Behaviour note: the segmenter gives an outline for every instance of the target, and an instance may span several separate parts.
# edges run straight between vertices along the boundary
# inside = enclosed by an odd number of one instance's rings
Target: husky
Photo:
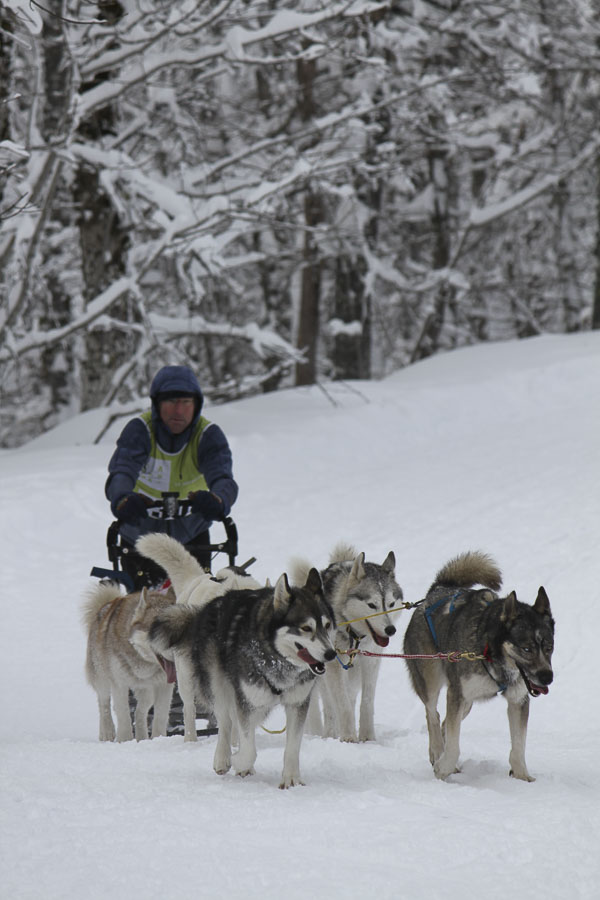
[[[163,533],[150,533],[139,538],[135,549],[144,556],[153,560],[166,571],[175,592],[177,603],[200,608],[211,600],[224,595],[228,590],[246,590],[257,589],[262,586],[241,567],[229,566],[218,571],[214,576],[206,572],[196,558],[192,556],[180,542]],[[196,720],[196,702],[206,704],[206,699],[201,696],[193,667],[185,654],[171,654],[176,669],[177,687],[183,703],[184,742],[197,741]]]
[[[321,572],[325,595],[332,607],[338,624],[335,638],[336,648],[343,651],[358,647],[376,652],[388,646],[389,640],[397,631],[391,616],[401,608],[403,593],[395,578],[395,556],[391,550],[381,565],[365,561],[365,554],[341,541],[331,553],[328,567]],[[374,698],[380,663],[378,658],[368,658],[357,654],[350,668],[345,670],[339,662],[328,667],[326,677],[319,682],[318,691],[313,697],[309,714],[309,731],[349,742],[357,742],[355,711],[357,695],[361,691],[358,733],[358,741],[375,740],[374,717]],[[310,564],[301,559],[293,559],[289,567],[295,582],[299,583],[306,577]],[[323,710],[322,723],[317,701],[320,694]],[[363,618],[374,613],[378,614],[371,618]]]
[[[511,747],[509,762],[511,776],[529,782],[536,780],[529,774],[525,760],[525,748],[530,698],[546,694],[553,679],[551,660],[554,644],[554,623],[546,590],[540,587],[533,607],[518,601],[514,590],[502,599],[496,592],[501,588],[502,577],[497,565],[487,554],[476,551],[462,554],[449,561],[438,573],[423,602],[413,613],[405,633],[404,652],[409,655],[466,650],[483,656],[479,661],[406,660],[413,688],[425,706],[429,740],[429,757],[437,778],[444,779],[458,771],[460,726],[475,701],[488,700],[501,693],[507,701]],[[442,727],[436,706],[443,685],[447,685],[446,718]]]
[[[279,702],[286,711],[286,743],[280,789],[300,784],[299,750],[311,693],[316,677],[325,674],[325,665],[336,657],[331,638],[335,630],[335,615],[324,597],[319,572],[312,568],[303,587],[291,587],[284,572],[273,586],[247,590],[231,590],[200,605],[176,604],[159,615],[152,625],[149,636],[151,644],[162,655],[174,654],[178,672],[184,664],[193,677],[197,692],[213,707],[218,727],[218,736],[213,765],[216,774],[224,774],[232,767],[239,776],[253,775],[256,756],[255,729]],[[232,758],[232,729],[236,725],[239,731],[239,749]]]
[[[168,718],[175,677],[174,663],[156,653],[148,641],[148,630],[155,616],[173,604],[176,600],[173,592],[142,591],[123,595],[118,584],[110,582],[101,582],[90,591],[83,605],[83,620],[87,633],[86,677],[97,694],[99,713],[99,740],[107,741],[124,741],[131,740],[133,736],[128,696],[131,689],[137,701],[135,716],[135,736],[138,741],[148,738],[148,712],[153,705],[152,738],[166,735]],[[116,733],[111,711],[111,697],[117,719]]]

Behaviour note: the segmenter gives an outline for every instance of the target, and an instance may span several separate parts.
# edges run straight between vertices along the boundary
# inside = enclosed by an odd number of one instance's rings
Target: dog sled
[[[124,540],[120,532],[121,522],[114,520],[108,528],[106,541],[108,557],[113,569],[94,566],[91,571],[91,576],[115,581],[123,585],[128,593],[145,587],[154,589],[166,580],[166,573],[152,561],[140,555],[131,544]],[[203,562],[204,567],[210,570],[212,561],[217,554],[225,554],[228,559],[228,565],[233,566],[238,552],[238,539],[237,528],[231,517],[226,517],[221,523],[225,532],[225,538],[219,542],[203,544],[195,542],[185,546],[192,554]],[[163,521],[165,525],[165,533],[170,534],[170,525],[177,517],[189,515],[191,511],[190,500],[179,500],[177,493],[163,492],[162,498],[148,508],[147,514],[150,518]]]
[[[129,594],[146,588],[159,589],[168,583],[167,574],[155,562],[139,554],[131,544],[124,539],[120,532],[121,523],[115,519],[109,526],[106,539],[107,553],[112,568],[93,566],[89,575],[100,579],[120,583]],[[185,546],[209,572],[214,558],[220,554],[227,556],[229,566],[234,566],[238,551],[238,539],[237,528],[231,516],[220,521],[225,533],[223,540],[212,543],[193,543]],[[177,517],[189,515],[191,511],[190,501],[179,499],[177,493],[163,492],[162,498],[148,508],[148,516],[153,519],[162,520],[167,534],[171,532],[171,524]],[[169,719],[168,735],[183,734],[183,703],[175,686]],[[217,734],[213,715],[197,710],[197,718],[207,720],[207,728],[197,729],[197,736]],[[130,692],[130,707],[133,715],[135,708],[135,699]]]

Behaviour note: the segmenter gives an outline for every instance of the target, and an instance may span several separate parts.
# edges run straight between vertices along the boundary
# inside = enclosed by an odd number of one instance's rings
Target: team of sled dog
[[[128,695],[131,689],[136,697],[135,738],[148,738],[148,712],[153,706],[152,737],[165,735],[174,683],[178,683],[184,711],[184,740],[196,741],[196,703],[212,711],[219,727],[213,767],[221,775],[233,767],[238,776],[252,775],[257,754],[255,732],[273,707],[282,703],[287,720],[281,789],[301,784],[299,758],[303,731],[348,741],[374,740],[374,697],[381,657],[363,652],[383,653],[395,631],[394,616],[406,605],[396,577],[393,551],[379,564],[368,561],[350,545],[337,545],[324,571],[296,558],[274,584],[262,586],[242,568],[230,566],[210,576],[179,542],[163,534],[149,534],[139,538],[136,549],[166,570],[172,586],[165,592],[152,589],[125,595],[115,583],[100,583],[90,592],[83,609],[88,638],[86,674],[98,697],[100,741],[126,741],[133,737]],[[412,686],[424,705],[429,736],[429,757],[436,776],[442,780],[458,771],[460,725],[474,703],[502,693],[507,702],[511,745],[509,760],[511,776],[532,782],[525,760],[529,699],[547,693],[551,683],[554,624],[546,591],[541,586],[533,606],[518,601],[515,592],[499,597],[502,578],[497,564],[480,551],[460,554],[440,569],[426,595],[415,607],[404,635],[404,653]],[[437,707],[441,688],[447,687],[445,721],[441,725]],[[471,651],[472,657],[452,662],[448,651]],[[111,698],[117,721],[116,733],[111,713]]]

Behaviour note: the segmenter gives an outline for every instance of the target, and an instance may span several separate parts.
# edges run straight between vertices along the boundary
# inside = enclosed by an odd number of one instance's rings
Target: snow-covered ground
[[[383,660],[376,706],[377,742],[353,745],[305,736],[300,761],[306,786],[279,792],[284,736],[259,732],[257,772],[253,778],[217,777],[211,769],[215,737],[184,745],[182,737],[119,745],[98,743],[96,697],[83,676],[85,645],[79,610],[92,565],[106,565],[105,537],[110,515],[103,494],[106,466],[121,422],[96,446],[89,439],[103,413],[87,414],[16,451],[0,451],[0,523],[3,566],[0,749],[0,896],[9,900],[75,900],[194,897],[259,898],[464,898],[595,898],[600,896],[600,800],[597,629],[600,617],[600,332],[480,346],[431,359],[378,382],[293,390],[205,410],[230,437],[241,493],[233,512],[240,532],[240,562],[255,555],[254,577],[277,579],[292,555],[301,554],[323,567],[335,542],[345,538],[378,563],[393,548],[406,600],[420,599],[440,566],[459,551],[480,548],[494,555],[503,570],[505,589],[532,603],[541,583],[549,594],[557,624],[554,685],[531,705],[527,759],[535,784],[508,778],[509,731],[502,697],[475,708],[462,727],[462,772],[443,783],[435,779],[428,761],[423,707],[409,689],[405,663],[394,658]],[[403,612],[388,652],[399,652],[409,613]],[[274,730],[283,723],[280,709],[266,723]]]

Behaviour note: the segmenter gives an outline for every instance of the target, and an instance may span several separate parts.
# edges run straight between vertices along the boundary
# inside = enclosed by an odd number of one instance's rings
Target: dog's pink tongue
[[[532,682],[531,686],[534,691],[538,694],[544,694],[544,695],[548,694],[549,690],[547,686],[543,686],[533,683]]]
[[[298,651],[297,656],[309,665],[318,665],[318,661],[312,657],[312,656],[305,647]]]
[[[167,679],[167,683],[171,684],[175,683],[176,679],[176,672],[174,662],[170,660],[168,660],[161,656],[158,656],[159,663],[165,672]]]
[[[372,637],[378,646],[383,647],[387,647],[389,643],[389,636],[385,635],[378,634],[368,621],[367,624]]]

